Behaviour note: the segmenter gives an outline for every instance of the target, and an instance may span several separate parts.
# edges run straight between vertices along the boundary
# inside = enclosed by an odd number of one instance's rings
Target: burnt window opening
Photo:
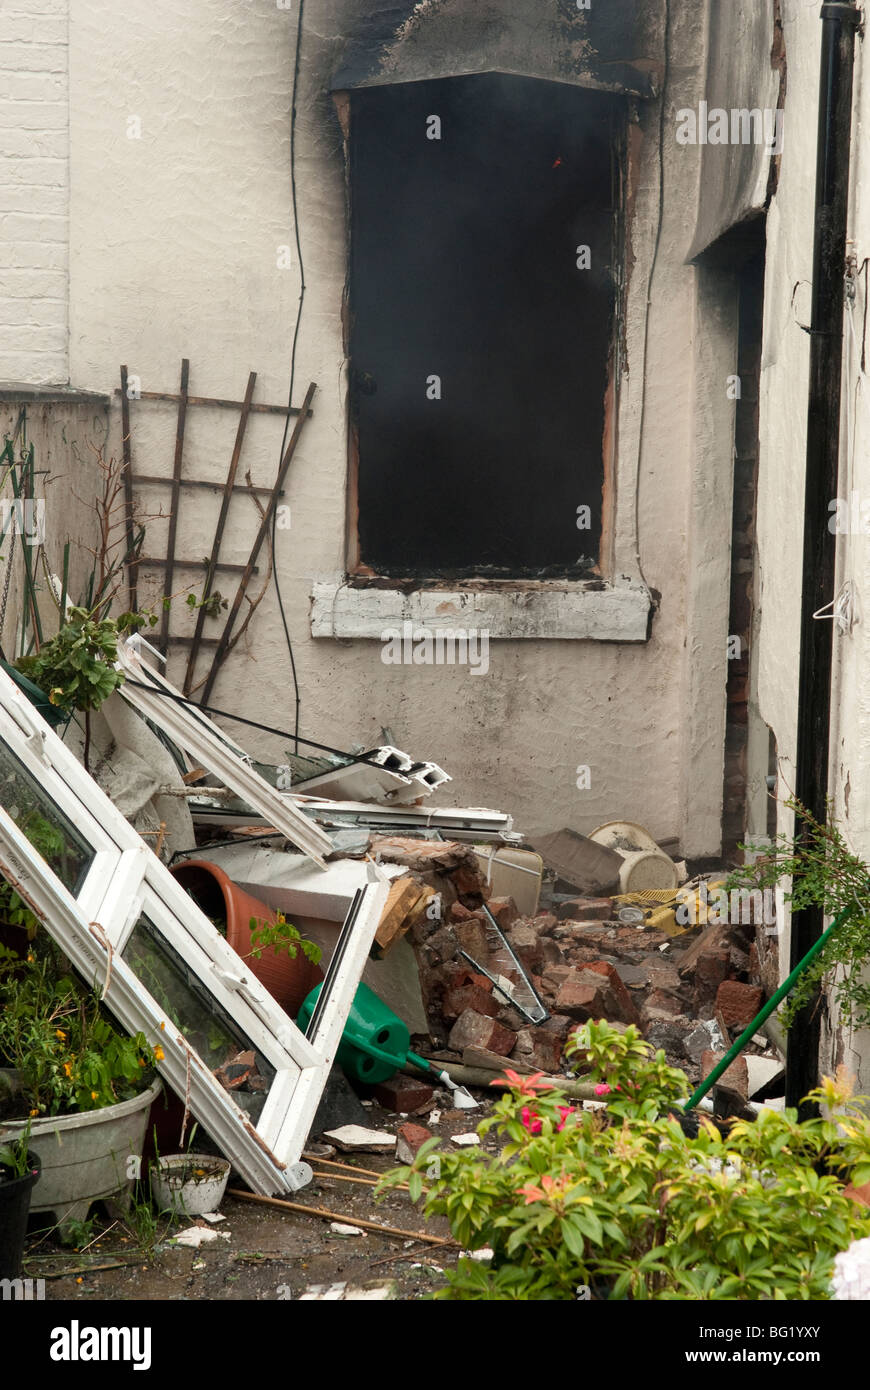
[[[393,577],[468,578],[585,577],[599,573],[609,389],[615,338],[624,106],[610,95],[537,80],[492,74],[359,90],[350,97],[351,258],[350,263],[352,445],[358,512],[358,572]]]

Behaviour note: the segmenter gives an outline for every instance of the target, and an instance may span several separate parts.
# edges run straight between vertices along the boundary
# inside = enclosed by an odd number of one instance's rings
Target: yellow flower
[[[30,952],[27,956],[27,963],[35,963],[35,956]]]
[[[154,1050],[154,1057],[157,1062],[164,1060],[165,1056],[164,1049],[158,1044]]]
[[[32,1109],[30,1112],[30,1118],[38,1117],[39,1113],[38,1109]]]
[[[96,1100],[98,1097],[98,1092],[96,1091],[92,1091],[91,1094],[91,1099]]]
[[[63,1030],[57,1029],[55,1034],[58,1039],[65,1041],[67,1037],[67,1035]]]
[[[165,1030],[165,1021],[161,1021],[160,1025],[159,1025],[161,1030]]]
[[[72,1074],[72,1069],[71,1065],[68,1061],[66,1064],[65,1062],[63,1068],[65,1073],[68,1078],[70,1078]]]

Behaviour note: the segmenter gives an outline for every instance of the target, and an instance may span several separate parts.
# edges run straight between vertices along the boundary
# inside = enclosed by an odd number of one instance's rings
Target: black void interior
[[[555,83],[493,74],[358,90],[351,98],[351,400],[358,452],[359,560],[384,576],[487,577],[586,574],[597,565],[601,534],[605,400],[614,327],[614,247],[616,239],[620,104],[610,96]],[[578,246],[591,250],[591,269],[578,268]],[[577,528],[580,506],[589,507],[588,527]]]

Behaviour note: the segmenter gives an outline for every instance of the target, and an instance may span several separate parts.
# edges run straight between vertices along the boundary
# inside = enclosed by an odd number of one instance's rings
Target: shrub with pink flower
[[[521,1122],[529,1134],[536,1135],[542,1132],[542,1119],[538,1112],[526,1105],[522,1107],[520,1116]],[[560,1117],[559,1121],[555,1126],[556,1132],[561,1132],[564,1128],[569,1115],[575,1113],[575,1107],[562,1105],[558,1105],[556,1108]]]
[[[529,1106],[523,1106],[521,1112],[521,1120],[523,1125],[530,1134],[537,1134],[541,1132],[542,1126],[542,1122],[537,1112],[532,1110]]]
[[[847,1181],[859,1186],[870,1179],[870,1127],[865,1104],[831,1083],[831,1094],[815,1091],[810,1099],[827,1104],[838,1120],[797,1121],[797,1111],[765,1111],[753,1122],[737,1122],[725,1133],[703,1118],[698,1136],[688,1135],[674,1117],[691,1089],[688,1079],[630,1028],[621,1034],[601,1021],[580,1031],[585,1078],[606,1104],[578,1109],[564,1092],[536,1077],[507,1076],[509,1087],[477,1129],[482,1138],[494,1129],[499,1143],[452,1152],[433,1137],[421,1147],[412,1166],[397,1169],[383,1180],[381,1188],[406,1186],[412,1201],[424,1196],[426,1217],[447,1217],[454,1238],[465,1250],[491,1250],[488,1262],[462,1258],[434,1297],[458,1300],[576,1300],[578,1287],[607,1288],[612,1299],[828,1299],[835,1256],[854,1241],[870,1237],[870,1213],[845,1194]],[[837,1173],[819,1177],[817,1165],[834,1157]]]

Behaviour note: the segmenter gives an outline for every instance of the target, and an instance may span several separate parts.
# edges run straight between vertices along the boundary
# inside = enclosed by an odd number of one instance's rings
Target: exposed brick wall
[[[68,382],[68,280],[69,122],[68,91],[68,0],[5,0],[0,21],[0,318],[5,330],[0,347],[0,380],[38,385]]]
[[[760,366],[764,275],[764,257],[761,251],[746,263],[740,277],[740,311],[738,367],[742,393],[736,409],[729,634],[740,638],[741,656],[728,662],[726,739],[723,817],[723,850],[731,854],[746,834],[746,800],[749,673],[756,535]]]

